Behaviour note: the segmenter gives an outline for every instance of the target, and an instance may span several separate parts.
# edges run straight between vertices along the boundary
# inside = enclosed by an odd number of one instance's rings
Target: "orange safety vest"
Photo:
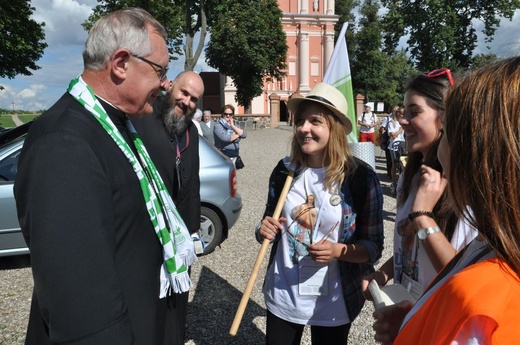
[[[393,345],[408,345],[412,344],[429,345],[441,345],[450,344],[456,337],[465,323],[472,317],[479,315],[488,316],[498,324],[492,335],[492,344],[517,344],[520,340],[520,277],[504,262],[496,257],[473,264],[450,278],[430,296],[402,329],[395,340]]]

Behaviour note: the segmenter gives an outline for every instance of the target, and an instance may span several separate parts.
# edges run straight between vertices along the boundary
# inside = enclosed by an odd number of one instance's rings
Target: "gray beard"
[[[160,106],[159,110],[159,114],[164,124],[165,128],[171,136],[184,134],[188,125],[191,121],[195,111],[188,112],[185,114],[179,114],[175,113],[174,109],[174,105],[171,99],[170,94],[166,94],[164,100]]]

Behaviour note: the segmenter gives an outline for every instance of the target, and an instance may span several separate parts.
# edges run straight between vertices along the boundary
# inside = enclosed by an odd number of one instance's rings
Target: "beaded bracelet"
[[[420,216],[426,216],[430,218],[435,219],[435,216],[433,212],[429,211],[413,211],[415,212],[410,212],[408,215],[409,220],[412,221],[416,218]]]

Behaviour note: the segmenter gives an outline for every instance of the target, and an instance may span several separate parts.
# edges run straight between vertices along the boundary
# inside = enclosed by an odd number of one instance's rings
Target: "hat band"
[[[334,104],[331,103],[331,102],[324,98],[320,96],[314,95],[309,95],[311,96],[307,96],[306,99],[312,99],[320,101],[330,105],[336,108]]]

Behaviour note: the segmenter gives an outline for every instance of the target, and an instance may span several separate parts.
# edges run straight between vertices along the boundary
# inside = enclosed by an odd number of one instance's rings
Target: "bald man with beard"
[[[166,95],[158,99],[153,116],[131,120],[146,147],[164,182],[179,212],[191,234],[196,233],[200,228],[200,190],[199,167],[199,138],[197,129],[192,120],[198,101],[204,92],[204,85],[202,79],[196,72],[186,71],[179,74],[172,82],[171,86]],[[171,294],[171,306],[172,310],[170,326],[165,337],[171,339],[171,344],[178,345],[184,344],[188,297],[188,292],[180,294]]]

